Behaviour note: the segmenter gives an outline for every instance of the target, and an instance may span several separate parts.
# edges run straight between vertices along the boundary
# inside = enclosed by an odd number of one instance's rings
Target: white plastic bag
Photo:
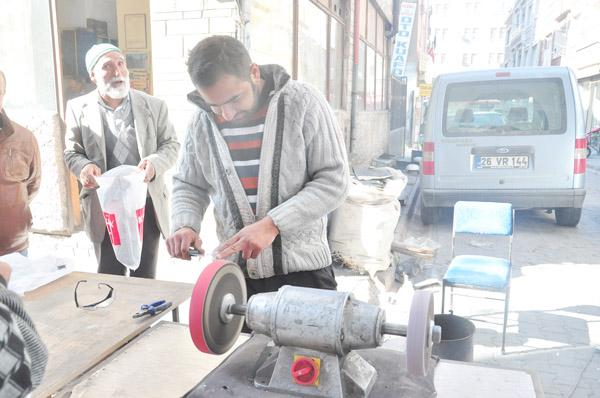
[[[96,177],[99,187],[97,191],[107,228],[116,257],[121,263],[134,272],[140,264],[143,240],[143,230],[145,207],[147,192],[147,185],[144,181],[144,172],[139,170],[136,166],[124,165],[111,169],[100,177]]]

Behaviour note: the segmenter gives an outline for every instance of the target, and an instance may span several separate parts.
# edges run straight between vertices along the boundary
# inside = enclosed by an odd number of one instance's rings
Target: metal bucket
[[[441,342],[433,346],[432,354],[444,359],[469,362],[473,362],[473,338],[475,331],[475,326],[471,321],[465,318],[450,314],[436,314],[434,317],[434,323],[442,328]]]

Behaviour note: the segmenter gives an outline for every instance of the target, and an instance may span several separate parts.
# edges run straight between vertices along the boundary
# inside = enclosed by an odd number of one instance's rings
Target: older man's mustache
[[[126,83],[127,80],[122,78],[111,78],[108,84],[113,85],[119,84],[122,83]]]

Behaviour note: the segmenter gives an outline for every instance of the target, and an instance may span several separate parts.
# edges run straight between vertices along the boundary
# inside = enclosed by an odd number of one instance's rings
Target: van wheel
[[[571,227],[575,227],[579,223],[581,216],[582,212],[582,208],[555,208],[555,218],[558,225]]]
[[[420,210],[421,220],[424,225],[429,225],[434,223],[437,221],[438,209],[437,207],[425,207],[421,201]]]

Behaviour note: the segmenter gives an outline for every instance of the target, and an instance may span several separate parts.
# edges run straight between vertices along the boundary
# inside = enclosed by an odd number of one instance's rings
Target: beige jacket
[[[32,200],[39,190],[41,178],[41,168],[39,147],[34,135],[27,129],[9,120],[4,110],[0,114],[2,125],[0,132],[0,255],[21,251],[28,247],[28,233],[32,223],[32,218],[29,206]]]
[[[165,102],[148,94],[132,89],[130,93],[139,154],[142,159],[149,159],[156,171],[155,178],[148,184],[148,190],[153,202],[160,230],[165,237],[169,232],[168,193],[164,181],[164,173],[175,164],[179,147],[174,129],[168,118],[168,110]],[[107,171],[105,138],[98,100],[98,94],[96,90],[68,102],[65,117],[66,126],[64,159],[69,169],[78,179],[84,166],[94,162],[103,172]],[[80,193],[80,202],[85,229],[92,242],[102,242],[105,232],[105,225],[96,191],[83,188]]]

